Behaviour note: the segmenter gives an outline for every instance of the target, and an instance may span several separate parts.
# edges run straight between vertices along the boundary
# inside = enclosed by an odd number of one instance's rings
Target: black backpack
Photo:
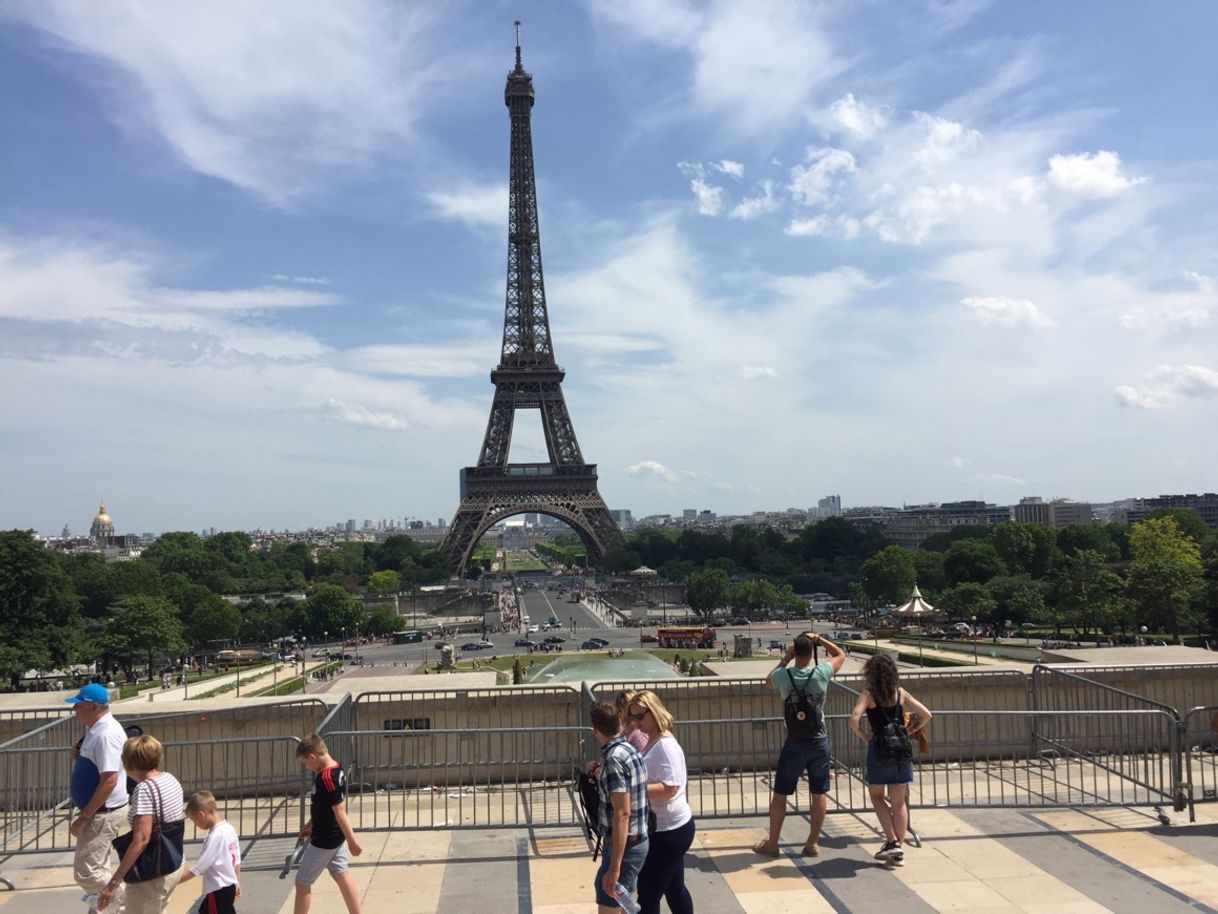
[[[585,830],[588,840],[593,843],[593,860],[596,860],[601,848],[602,840],[598,826],[600,799],[597,779],[582,768],[574,768],[574,787],[579,796],[581,803]]]
[[[824,695],[823,691],[811,696],[805,688],[798,687],[790,670],[786,669],[791,683],[791,690],[784,700],[783,711],[789,737],[795,739],[811,739],[824,735],[824,724],[822,710]]]
[[[912,747],[908,732],[902,720],[903,716],[897,711],[898,705],[888,711],[890,717],[875,737],[876,755],[878,760],[888,763],[901,763],[912,759]]]

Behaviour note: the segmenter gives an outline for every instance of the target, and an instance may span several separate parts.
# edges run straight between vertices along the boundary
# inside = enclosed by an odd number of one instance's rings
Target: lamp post
[[[274,655],[273,662],[273,687],[277,688],[277,673],[280,660],[279,652],[276,649],[275,642],[269,642],[269,648]]]
[[[326,654],[328,659],[329,648],[328,647],[328,630],[323,630],[324,650]]]
[[[182,671],[184,694],[183,698],[188,700],[188,675],[189,669],[187,663],[183,660],[182,667]]]
[[[1142,645],[1140,646],[1145,646],[1146,642],[1146,636],[1148,629],[1146,625],[1142,625],[1140,628],[1141,634],[1141,639]]]
[[[918,629],[919,663],[919,667],[924,667],[923,650],[923,625],[919,624]]]
[[[976,627],[976,615],[971,616],[972,629],[970,633],[972,637],[974,649],[974,664],[979,665],[978,650],[978,633]]]

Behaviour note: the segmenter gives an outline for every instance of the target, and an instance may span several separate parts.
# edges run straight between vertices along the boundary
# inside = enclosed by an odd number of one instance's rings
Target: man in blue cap
[[[74,762],[70,787],[72,802],[80,811],[69,827],[77,841],[74,859],[74,879],[85,892],[90,914],[95,913],[97,896],[110,880],[113,869],[110,862],[111,842],[126,823],[128,796],[121,758],[123,746],[127,738],[125,730],[109,712],[109,691],[99,683],[90,683],[65,701],[72,704],[75,717],[86,729],[86,734],[71,751]]]

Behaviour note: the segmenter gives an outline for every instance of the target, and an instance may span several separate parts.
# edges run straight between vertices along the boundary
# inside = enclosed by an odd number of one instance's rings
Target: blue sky
[[[849,505],[1044,495],[1096,500],[1218,488],[1213,454],[1218,444],[1218,120],[1214,112],[1216,7],[1209,3],[770,2],[166,3],[19,1],[0,6],[0,137],[0,526],[83,530],[103,496],[122,531],[324,525],[349,517],[450,517],[457,504],[457,469],[476,460],[490,405],[504,301],[508,119],[501,97],[518,17],[537,96],[533,122],[548,303],[566,396],[585,457],[597,463],[607,503],[643,514],[698,507],[725,513],[808,505],[833,492]],[[540,460],[545,451],[535,414],[519,414],[512,459]]]

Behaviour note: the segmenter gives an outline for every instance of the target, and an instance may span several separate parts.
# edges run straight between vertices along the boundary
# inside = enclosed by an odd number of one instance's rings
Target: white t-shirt
[[[191,872],[202,877],[202,892],[208,894],[226,886],[238,884],[236,868],[240,865],[241,860],[238,835],[234,827],[225,820],[221,820],[208,831],[199,858],[191,868]]]
[[[129,820],[133,822],[136,816],[147,815],[157,818],[160,810],[162,823],[172,823],[184,819],[184,800],[182,786],[175,776],[166,772],[161,772],[154,778],[147,778],[138,784],[132,795],[128,816]],[[159,800],[157,796],[158,790],[160,795]]]
[[[115,771],[118,775],[117,782],[103,805],[107,808],[112,809],[123,806],[128,800],[125,775],[121,758],[122,750],[127,738],[125,730],[112,714],[108,712],[100,717],[87,731],[79,750],[80,756],[94,764],[99,775]]]
[[[657,820],[657,831],[669,831],[679,828],[692,819],[692,812],[686,798],[687,771],[684,753],[676,739],[671,735],[651,741],[643,755],[648,783],[656,782],[678,787],[677,794],[670,799],[661,801],[648,798]]]

